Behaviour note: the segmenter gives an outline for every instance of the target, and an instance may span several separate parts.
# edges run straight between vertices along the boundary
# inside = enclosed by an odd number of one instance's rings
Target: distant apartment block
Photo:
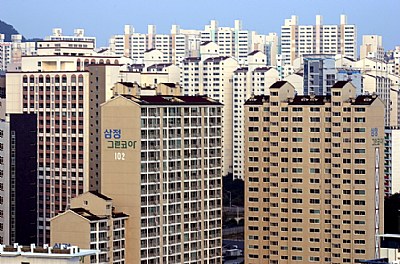
[[[373,58],[382,61],[384,61],[384,48],[382,42],[382,36],[376,35],[363,35],[362,38],[362,44],[360,48],[360,59],[369,58]]]
[[[341,81],[334,84],[331,89],[331,96],[323,95],[295,95],[293,86],[286,82],[281,81],[270,86],[270,96],[255,96],[246,101],[245,108],[245,211],[245,263],[356,263],[360,260],[379,258],[379,236],[383,231],[384,159],[384,104],[376,94],[356,96],[355,87],[349,82]]]
[[[279,80],[279,74],[277,70],[271,67],[266,67],[265,62],[267,58],[265,54],[259,51],[254,51],[248,55],[248,63],[244,66],[239,68],[234,71],[233,82],[233,124],[232,128],[233,132],[233,179],[244,179],[244,144],[245,137],[244,133],[245,129],[244,122],[244,104],[251,96],[265,94],[269,94],[269,87],[274,83]]]
[[[222,247],[222,105],[216,101],[206,97],[194,96],[144,96],[120,95],[101,105],[101,166],[102,174],[101,187],[102,193],[111,198],[116,209],[129,215],[125,228],[125,263],[221,263]]]
[[[243,29],[241,20],[235,20],[233,28],[229,27],[219,27],[217,20],[211,20],[210,24],[205,26],[203,30],[191,30],[181,29],[179,25],[172,25],[171,30],[169,34],[157,34],[155,25],[148,25],[148,29],[147,33],[137,33],[132,26],[126,25],[124,29],[124,34],[114,35],[109,42],[110,50],[116,53],[116,55],[129,57],[133,59],[139,64],[144,57],[144,54],[147,50],[154,49],[161,51],[166,62],[178,65],[184,58],[200,56],[200,44],[206,42],[215,42],[218,46],[218,51],[220,56],[229,56],[234,58],[241,63],[246,63],[247,59],[247,54],[255,50],[261,50],[267,54],[267,65],[275,65],[278,51],[278,36],[274,32],[267,35],[260,35],[253,31]]]
[[[66,35],[63,35],[63,32],[61,28],[53,28],[52,33],[52,35],[45,37],[45,40],[56,41],[83,41],[92,42],[95,48],[96,46],[96,37],[85,36],[85,32],[84,29],[74,29],[74,34],[70,36]]]
[[[183,95],[205,95],[223,104],[222,114],[223,118],[222,122],[224,135],[223,140],[223,174],[224,176],[232,172],[233,167],[233,144],[232,139],[233,133],[232,129],[233,121],[233,78],[234,72],[239,66],[237,61],[231,57],[227,56],[219,56],[218,45],[212,42],[202,43],[201,50],[202,57],[193,57],[185,58],[181,64],[181,84],[183,91]]]
[[[328,54],[332,55],[341,54],[356,60],[357,57],[357,37],[356,26],[354,25],[347,24],[347,18],[344,14],[340,16],[340,25],[323,25],[322,16],[317,15],[315,25],[298,25],[298,16],[293,16],[289,19],[285,19],[285,23],[281,28],[281,46],[282,66],[291,65],[295,59],[300,57],[305,54]]]
[[[5,71],[7,70],[7,66],[11,61],[11,57],[12,43],[8,42],[5,42],[5,36],[4,34],[0,34],[0,71]]]
[[[5,34],[0,34],[0,72],[3,71],[3,72],[7,71],[10,67],[15,68],[20,66],[21,57],[27,55],[32,55],[36,53],[35,42],[22,42],[22,35],[12,35],[12,42],[5,42]]]

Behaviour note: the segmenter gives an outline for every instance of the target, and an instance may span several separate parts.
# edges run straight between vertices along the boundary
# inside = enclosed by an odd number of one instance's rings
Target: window
[[[354,132],[364,132],[367,130],[364,128],[354,128]]]
[[[365,138],[355,138],[355,143],[365,143],[366,142]]]
[[[292,152],[298,152],[298,153],[302,152],[302,148],[292,148]]]

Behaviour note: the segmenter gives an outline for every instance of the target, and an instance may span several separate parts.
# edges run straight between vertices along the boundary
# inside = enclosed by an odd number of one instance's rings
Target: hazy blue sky
[[[29,38],[36,37],[43,37],[51,34],[51,29],[55,27],[62,27],[65,34],[72,34],[74,28],[85,28],[87,36],[96,36],[98,40],[98,47],[107,45],[109,36],[122,33],[124,24],[132,24],[137,32],[147,32],[147,24],[156,24],[158,33],[168,33],[172,24],[177,24],[186,29],[201,29],[212,19],[218,20],[220,26],[233,26],[233,20],[238,19],[242,20],[244,29],[254,30],[260,33],[279,32],[285,18],[289,18],[293,14],[299,15],[300,24],[315,24],[315,15],[319,14],[323,16],[325,24],[339,24],[341,14],[347,14],[349,23],[358,25],[359,44],[361,44],[360,36],[364,34],[375,34],[382,35],[385,49],[391,49],[396,45],[400,45],[400,0],[240,0],[142,0],[4,0],[0,0],[0,19],[12,25],[20,32]]]

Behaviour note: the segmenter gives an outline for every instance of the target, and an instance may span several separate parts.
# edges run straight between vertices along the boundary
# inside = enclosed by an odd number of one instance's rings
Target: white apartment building
[[[62,29],[60,28],[53,28],[52,31],[52,35],[48,36],[45,37],[45,40],[56,41],[83,41],[92,42],[94,46],[95,48],[96,46],[96,37],[85,36],[85,32],[84,29],[74,29],[74,34],[69,36],[67,35],[63,35]]]
[[[9,69],[17,68],[20,66],[21,58],[22,56],[35,54],[36,52],[35,42],[22,42],[22,35],[11,35],[12,41],[6,43],[4,34],[0,34],[0,71],[6,71]]]
[[[5,71],[7,70],[7,66],[11,61],[11,57],[12,43],[8,42],[5,42],[5,36],[4,34],[0,34],[0,71]]]
[[[115,35],[110,38],[110,48],[116,55],[129,57],[135,60],[136,63],[141,63],[144,58],[144,54],[147,50],[156,49],[162,52],[164,61],[177,64],[184,58],[189,56],[196,55],[200,44],[200,31],[192,30],[183,30],[177,25],[172,25],[170,34],[156,34],[156,25],[148,25],[148,30],[147,34],[140,33],[136,33],[133,27],[129,25],[125,25],[124,31],[124,35]]]
[[[215,43],[211,42],[201,46],[201,51],[202,57],[190,58],[184,59],[181,64],[181,84],[183,91],[183,95],[206,95],[211,98],[216,100],[223,104],[222,114],[223,118],[222,122],[224,135],[223,140],[223,176],[232,171],[233,162],[232,153],[233,144],[232,140],[233,110],[233,79],[234,71],[240,66],[234,58],[226,56],[218,56]]]
[[[362,38],[362,44],[360,47],[360,59],[363,59],[367,57],[376,59],[382,61],[384,60],[384,48],[382,42],[382,36],[376,35],[363,35]]]
[[[356,26],[347,24],[347,18],[345,15],[341,15],[340,20],[340,25],[323,25],[322,16],[316,15],[316,25],[298,25],[298,16],[293,16],[289,19],[285,19],[285,23],[281,28],[281,51],[284,66],[292,64],[295,59],[302,56],[304,54],[332,54],[330,55],[342,54],[351,58],[356,59],[357,55],[357,39]]]
[[[244,65],[247,61],[247,55],[251,52],[257,50],[263,51],[267,55],[267,59],[264,65],[276,65],[276,57],[278,50],[278,37],[275,32],[267,35],[260,35],[253,31],[245,30],[243,29],[241,20],[234,20],[234,28],[228,27],[219,27],[217,20],[211,20],[210,24],[205,26],[204,30],[201,33],[201,41],[204,42],[210,42],[209,41],[217,43],[219,47],[219,54],[223,56],[230,56],[236,58],[240,64]]]
[[[230,56],[235,58],[241,63],[247,62],[247,54],[252,51],[257,50],[265,51],[268,56],[267,65],[276,65],[276,55],[278,51],[278,37],[276,33],[271,33],[267,35],[260,35],[253,31],[245,30],[242,29],[242,22],[239,20],[235,20],[235,24],[233,28],[227,27],[218,27],[218,21],[212,20],[209,25],[205,26],[204,30],[193,30],[181,29],[179,25],[172,25],[171,30],[169,34],[157,34],[155,25],[148,25],[148,33],[136,33],[133,27],[129,25],[125,25],[124,34],[115,35],[111,37],[109,43],[111,51],[120,56],[126,56],[134,59],[137,63],[141,63],[143,59],[143,53],[150,49],[156,49],[162,52],[166,61],[177,65],[185,58],[199,56],[200,44],[206,42],[214,42],[218,44],[219,48],[219,54],[223,56]]]
[[[235,70],[233,78],[233,124],[232,128],[233,132],[233,179],[244,179],[244,139],[245,141],[244,132],[244,103],[253,95],[269,94],[269,87],[274,83],[279,80],[279,74],[277,70],[273,68],[264,66],[268,56],[259,51],[253,51],[248,56],[248,63],[245,67],[241,67]]]
[[[381,98],[385,105],[385,126],[394,126],[398,124],[390,124],[391,119],[390,117],[391,109],[391,105],[390,94],[392,83],[391,79],[389,77],[389,69],[387,63],[376,59],[370,58],[364,58],[354,63],[355,67],[361,69],[363,80],[363,91],[371,94],[375,93]]]

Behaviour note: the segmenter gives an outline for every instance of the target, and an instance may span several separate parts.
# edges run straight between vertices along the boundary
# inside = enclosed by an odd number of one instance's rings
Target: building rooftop
[[[330,96],[322,95],[298,95],[293,98],[294,99],[289,99],[289,105],[323,105],[328,102],[330,102],[331,97]]]
[[[350,82],[348,81],[338,81],[331,87],[334,88],[342,88],[348,83]]]
[[[246,105],[261,105],[265,102],[269,102],[269,95],[255,95],[257,96],[253,96],[246,101],[245,104]]]
[[[266,67],[259,67],[254,70],[254,72],[265,72],[269,71],[272,67],[268,67],[264,66]]]
[[[172,88],[176,88],[176,84],[174,83],[159,83],[162,84],[168,87]]]
[[[281,88],[285,83],[286,85],[287,81],[278,81],[276,82],[269,87],[271,88]]]
[[[239,67],[241,68],[237,68],[234,72],[236,73],[243,72],[247,72],[248,71],[248,67]]]
[[[113,212],[112,216],[114,217],[112,218],[123,218],[128,217],[130,216],[122,212]]]
[[[98,220],[107,219],[107,217],[105,216],[98,216],[83,208],[71,208],[70,210],[83,217],[90,221],[94,221]]]
[[[0,245],[0,258],[5,257],[18,257],[18,256],[30,258],[62,259],[76,258],[94,255],[100,251],[96,250],[87,250],[81,249],[76,246],[74,246],[63,244],[57,244],[53,247],[49,247],[47,244],[42,247],[36,247],[34,243],[29,246],[25,246],[19,245],[16,243],[13,245]]]
[[[251,52],[247,55],[250,56],[254,55],[260,52],[262,51],[256,50],[255,50]]]
[[[160,64],[155,64],[148,67],[147,68],[148,72],[149,71],[153,69],[157,70],[161,70],[172,65],[172,63],[162,63]]]
[[[89,191],[89,193],[90,193],[97,196],[98,197],[108,201],[112,200],[112,199],[96,191]]]
[[[120,84],[124,85],[124,86],[133,88],[134,87],[134,83],[130,82],[117,82]]]
[[[211,41],[207,41],[203,42],[199,45],[204,46],[208,44],[213,42]]]
[[[214,57],[208,58],[205,60],[203,61],[206,62],[212,62],[216,63],[214,62],[218,63],[225,60],[229,58],[229,56],[217,56],[219,57]]]
[[[161,95],[153,96],[144,96],[120,95],[139,104],[144,105],[222,105],[222,104],[212,99],[205,96],[165,96]]]
[[[323,105],[331,102],[331,95],[297,95],[293,98],[289,98],[288,105]],[[351,100],[351,105],[370,105],[379,97],[375,94],[370,95],[361,95]],[[246,101],[244,105],[261,105],[265,102],[269,102],[269,95],[256,95],[258,96],[253,96]]]
[[[352,102],[352,105],[370,105],[379,97],[375,94],[371,94],[373,95],[360,95],[355,98]]]
[[[201,60],[201,58],[199,57],[186,57],[188,58],[184,58],[183,61],[183,62],[187,61],[188,62],[196,62]]]

